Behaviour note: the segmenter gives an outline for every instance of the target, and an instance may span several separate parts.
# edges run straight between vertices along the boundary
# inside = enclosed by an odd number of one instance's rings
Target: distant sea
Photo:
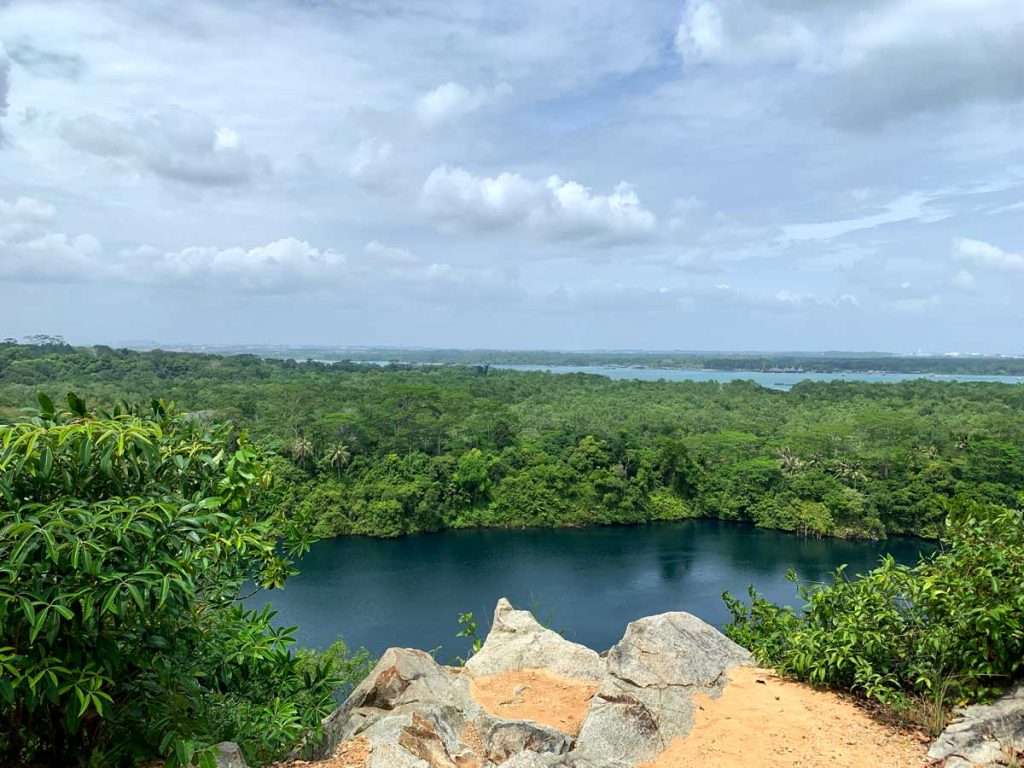
[[[553,366],[518,364],[491,365],[492,368],[525,371],[543,371],[560,374],[579,373],[599,375],[618,380],[724,382],[748,380],[766,388],[788,390],[801,381],[857,381],[879,383],[893,383],[910,380],[923,379],[932,381],[971,382],[984,382],[1010,384],[1024,384],[1024,376],[949,374],[926,374],[871,372],[836,372],[832,373],[806,372],[727,371],[700,369],[651,368],[616,366]]]

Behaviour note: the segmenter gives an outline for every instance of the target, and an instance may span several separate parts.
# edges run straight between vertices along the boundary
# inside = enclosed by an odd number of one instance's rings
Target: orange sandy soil
[[[855,704],[834,694],[781,679],[769,671],[740,666],[729,672],[730,681],[716,700],[701,694],[695,697],[695,724],[689,735],[674,740],[665,751],[652,762],[639,768],[917,768],[926,765],[926,740],[879,723]]]
[[[583,681],[561,677],[540,669],[527,669],[476,678],[470,681],[470,692],[474,700],[485,710],[493,715],[506,719],[529,720],[552,727],[573,736],[577,735],[589,710],[590,702],[597,690],[597,686]]]
[[[370,747],[367,741],[362,737],[356,737],[340,744],[331,757],[326,759],[313,762],[298,760],[275,764],[274,768],[365,768],[370,754]]]

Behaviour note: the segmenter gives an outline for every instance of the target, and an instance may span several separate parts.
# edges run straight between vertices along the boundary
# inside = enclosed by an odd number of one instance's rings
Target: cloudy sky
[[[249,2],[0,0],[0,336],[58,332],[77,342],[311,343],[558,348],[832,349],[1024,352],[1024,3],[1019,0],[550,0],[253,0]]]

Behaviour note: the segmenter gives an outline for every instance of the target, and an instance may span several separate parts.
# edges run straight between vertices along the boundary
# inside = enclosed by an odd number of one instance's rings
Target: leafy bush
[[[695,517],[694,513],[687,505],[685,501],[668,489],[662,488],[651,493],[648,499],[648,506],[652,519],[669,521],[685,519]]]
[[[913,567],[898,565],[888,556],[875,570],[851,580],[840,567],[828,585],[800,586],[799,593],[805,604],[801,613],[769,603],[751,587],[749,606],[727,593],[724,597],[734,617],[726,630],[733,639],[751,649],[760,661],[802,680],[854,691],[888,705],[902,706],[909,697],[943,696],[961,700],[983,699],[1001,690],[1024,671],[1024,512],[991,505],[967,503],[950,514],[940,551]]]
[[[43,396],[41,416],[0,430],[0,765],[42,762],[118,765],[163,755],[171,766],[211,763],[208,746],[229,737],[240,742],[251,760],[261,762],[277,756],[303,738],[315,738],[321,717],[333,707],[332,692],[366,661],[357,656],[354,667],[338,649],[324,655],[290,654],[292,630],[272,627],[272,612],[242,610],[235,600],[247,580],[267,588],[280,586],[291,571],[287,558],[301,553],[309,543],[301,526],[269,508],[270,477],[257,450],[241,435],[172,414],[174,409],[155,401],[150,415],[125,406],[99,418],[88,413],[82,400],[69,394],[69,411],[61,413]]]

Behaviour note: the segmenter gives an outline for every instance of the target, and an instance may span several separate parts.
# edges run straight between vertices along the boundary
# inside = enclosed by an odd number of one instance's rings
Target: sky
[[[266,0],[0,1],[0,337],[51,332],[78,343],[312,344],[570,349],[688,349],[1024,352],[1024,3],[1019,0],[525,0]]]

